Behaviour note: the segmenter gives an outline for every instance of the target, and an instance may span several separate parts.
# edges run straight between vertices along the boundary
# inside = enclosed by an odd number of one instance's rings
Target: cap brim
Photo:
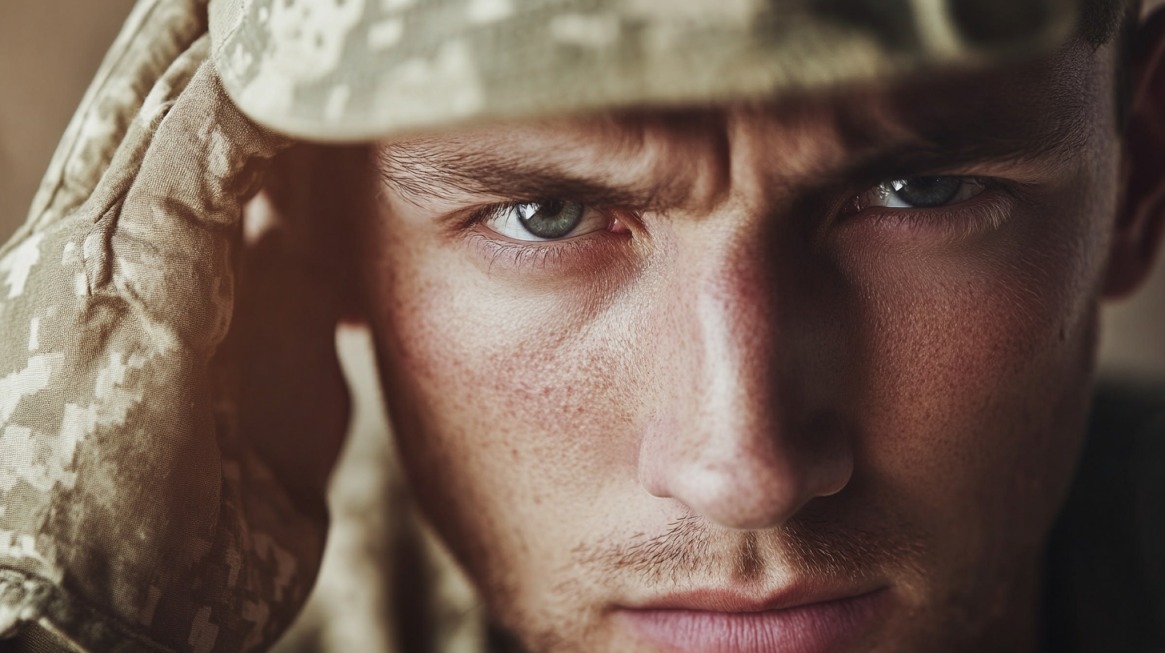
[[[1064,41],[1077,23],[1073,0],[832,0],[776,2],[757,0],[254,0],[212,0],[210,7],[214,60],[228,94],[255,122],[297,138],[327,141],[361,141],[485,120],[557,115],[632,107],[660,107],[759,98],[913,74],[943,66],[978,66],[1044,51]]]

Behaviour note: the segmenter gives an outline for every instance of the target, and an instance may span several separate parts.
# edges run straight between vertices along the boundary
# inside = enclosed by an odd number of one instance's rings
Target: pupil
[[[518,209],[518,217],[523,227],[533,235],[540,238],[551,239],[563,238],[571,233],[580,223],[584,212],[581,203],[558,200],[541,202],[519,204]]]
[[[962,185],[962,179],[955,177],[918,177],[895,182],[893,186],[896,194],[903,202],[917,208],[927,208],[945,205],[955,198]]]

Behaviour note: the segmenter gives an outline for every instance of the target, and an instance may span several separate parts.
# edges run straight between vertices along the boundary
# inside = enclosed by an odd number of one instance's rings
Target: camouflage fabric
[[[286,144],[243,118],[225,97],[208,56],[205,6],[196,0],[145,1],[138,6],[67,133],[25,227],[0,252],[0,610],[0,638],[31,632],[26,641],[48,638],[74,651],[261,651],[283,631],[306,597],[322,553],[325,519],[322,506],[293,505],[280,478],[256,456],[253,443],[237,433],[231,399],[235,373],[228,361],[215,358],[231,320],[241,201],[254,189],[265,161]]]
[[[905,74],[948,65],[979,66],[1061,43],[1075,24],[1075,0],[246,0],[211,0],[214,57],[227,91],[245,113],[261,124],[300,138],[323,140],[365,140],[408,129],[440,127],[459,122],[577,112],[598,108],[687,104],[772,95]]]
[[[751,96],[903,73],[941,64],[971,65],[1053,44],[1072,24],[1068,0],[762,2],[758,0],[210,0],[140,0],[68,128],[25,224],[0,251],[0,651],[13,641],[28,650],[227,652],[266,650],[302,607],[321,560],[325,526],[323,499],[291,501],[289,474],[258,455],[257,434],[239,431],[235,364],[221,350],[233,315],[242,205],[258,184],[267,160],[289,144],[252,123],[250,118],[304,137],[327,140],[370,137],[473,119]]]

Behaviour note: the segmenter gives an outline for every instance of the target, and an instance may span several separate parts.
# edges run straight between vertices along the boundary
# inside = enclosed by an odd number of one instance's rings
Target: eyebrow
[[[572,162],[524,153],[519,156],[454,147],[434,142],[421,141],[384,146],[378,154],[381,178],[402,195],[413,198],[435,197],[440,199],[458,193],[496,197],[500,199],[530,201],[563,198],[597,206],[615,206],[649,210],[676,204],[682,190],[679,184],[637,184],[617,180],[598,171],[588,177],[563,167]]]
[[[590,176],[579,175],[576,160],[525,152],[508,154],[489,148],[475,148],[434,138],[386,145],[379,150],[379,170],[384,182],[406,198],[448,198],[457,193],[491,197],[509,201],[534,201],[550,199],[568,199],[596,206],[616,206],[648,211],[678,206],[691,192],[678,177],[650,185],[623,178],[596,165],[588,165]],[[1029,127],[999,120],[976,123],[973,129],[950,129],[916,130],[912,139],[887,144],[883,137],[853,124],[839,134],[843,147],[852,147],[855,153],[841,168],[818,171],[808,190],[855,183],[877,183],[889,177],[936,173],[984,162],[1023,163],[1070,159],[1064,155],[1080,148],[1087,137],[1087,118],[1075,108],[1058,102],[1053,110]]]
[[[888,174],[921,174],[986,163],[1023,164],[1067,161],[1086,144],[1091,127],[1087,111],[1077,102],[1061,98],[1046,107],[1033,107],[1029,110],[994,115],[989,112],[973,123],[957,120],[928,127],[910,129],[912,137],[893,143],[880,142],[859,124],[842,126],[841,140],[856,153],[841,169],[830,173],[830,177],[867,180],[884,177]]]
[[[988,137],[979,139],[945,138],[928,139],[924,138],[877,151],[858,154],[842,168],[828,174],[833,180],[843,179],[871,181],[897,175],[904,176],[944,172],[986,163],[1000,163],[1013,165],[1031,163],[1059,163],[1068,160],[1064,155],[1082,147],[1086,139],[1084,129],[1073,129],[1068,131],[1051,133],[1037,139],[1023,139],[1003,137]]]

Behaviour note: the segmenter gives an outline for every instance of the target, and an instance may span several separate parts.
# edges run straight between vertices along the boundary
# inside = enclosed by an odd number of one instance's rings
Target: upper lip
[[[762,593],[747,593],[737,589],[711,588],[697,589],[660,596],[630,607],[635,610],[681,610],[741,613],[771,611],[810,606],[816,604],[856,598],[877,592],[882,587],[827,587],[807,585],[793,585],[784,589]]]

